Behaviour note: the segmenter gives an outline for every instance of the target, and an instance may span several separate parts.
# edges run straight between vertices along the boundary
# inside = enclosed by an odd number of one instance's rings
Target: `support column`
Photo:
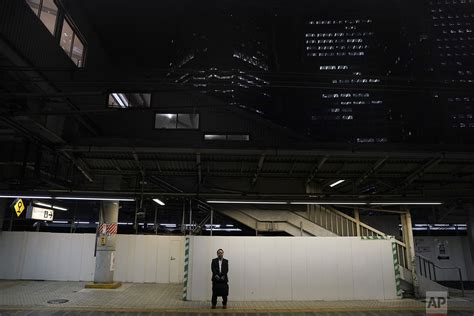
[[[356,221],[356,236],[360,236],[361,235],[360,228],[360,216],[359,209],[354,209],[354,217]]]
[[[419,285],[417,275],[416,258],[413,235],[411,214],[409,210],[406,210],[406,213],[401,215],[401,219],[403,234],[404,242],[407,248],[407,261],[411,271],[413,283],[414,296],[417,298],[420,297],[419,289]]]
[[[99,227],[107,227],[103,231],[99,231],[97,243],[96,262],[94,279],[94,283],[113,283],[115,260],[116,241],[117,235],[109,229],[116,230],[118,219],[119,205],[119,201],[104,201],[102,204],[102,215],[100,219],[100,224],[105,224],[106,226],[99,225]]]
[[[467,224],[467,237],[468,235],[471,262],[471,266],[474,266],[474,205],[468,205],[467,208],[468,221]]]
[[[87,284],[86,287],[93,288],[116,288],[120,286],[120,283],[114,283],[115,257],[117,235],[119,207],[119,201],[102,201],[99,214],[99,220],[98,235],[96,247],[96,258],[94,280],[94,284]],[[109,190],[120,190],[120,177],[106,177],[104,183],[104,189]]]
[[[306,193],[309,194],[316,194],[321,193],[321,186],[313,182],[309,182],[311,183],[306,184]],[[315,218],[316,208],[321,206],[315,205],[307,205],[307,215],[310,220],[314,222],[315,220]]]

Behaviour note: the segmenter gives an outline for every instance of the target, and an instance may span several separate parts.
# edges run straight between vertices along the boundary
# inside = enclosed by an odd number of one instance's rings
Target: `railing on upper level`
[[[464,296],[464,286],[462,277],[461,268],[459,267],[441,267],[437,265],[429,259],[425,257],[420,255],[416,255],[418,271],[420,275],[431,280],[436,282],[439,281],[437,277],[437,270],[453,270],[457,272],[461,288],[462,296]]]
[[[382,237],[386,237],[386,234],[366,224],[356,220],[356,219],[336,209],[327,206],[315,205],[309,213],[309,219],[318,225],[340,236],[359,236]],[[401,241],[394,239],[396,246],[398,260],[399,264],[405,268],[410,270],[407,258],[407,249],[406,244]]]

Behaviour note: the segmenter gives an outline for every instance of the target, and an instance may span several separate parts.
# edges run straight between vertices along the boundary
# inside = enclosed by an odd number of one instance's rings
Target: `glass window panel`
[[[177,128],[184,129],[198,129],[199,127],[199,114],[178,114],[178,121]]]
[[[54,35],[58,9],[53,0],[43,0],[43,3],[41,9],[40,15],[40,19],[50,32],[50,33]]]
[[[226,135],[220,135],[206,134],[204,137],[205,140],[226,140]]]
[[[227,140],[232,141],[249,141],[249,135],[227,135]]]
[[[130,106],[130,102],[128,97],[127,94],[121,93],[110,93],[108,99],[108,106],[110,107],[123,108],[127,108]]]
[[[73,37],[74,33],[70,25],[67,21],[68,20],[64,20],[61,35],[60,44],[68,56],[71,56],[71,49]]]
[[[129,93],[125,94],[128,99],[130,103],[129,107],[150,107],[151,95],[150,93]]]
[[[38,15],[40,4],[40,0],[26,0],[27,3],[36,15]]]
[[[123,93],[115,92],[109,94],[108,99],[108,106],[111,107],[121,108],[136,107],[150,107],[151,95],[150,93]]]
[[[176,129],[177,114],[156,114],[155,119],[155,128],[160,129]]]
[[[72,49],[72,53],[71,58],[76,65],[76,66],[81,67],[83,66],[84,45],[77,35],[75,33]]]

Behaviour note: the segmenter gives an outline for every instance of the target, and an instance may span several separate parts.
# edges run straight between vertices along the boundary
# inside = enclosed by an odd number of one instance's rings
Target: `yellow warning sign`
[[[15,200],[13,204],[13,206],[18,218],[21,215],[25,208],[23,200],[20,198],[16,200]]]
[[[106,236],[100,236],[100,244],[103,246],[105,246],[107,242],[107,240]]]

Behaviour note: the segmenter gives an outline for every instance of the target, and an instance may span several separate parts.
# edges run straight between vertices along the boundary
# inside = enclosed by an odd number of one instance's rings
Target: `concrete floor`
[[[120,289],[112,290],[84,289],[84,282],[23,281],[0,281],[0,316],[11,315],[167,315],[196,315],[223,314],[258,315],[425,315],[425,302],[410,299],[381,301],[377,300],[365,301],[332,301],[236,302],[229,296],[229,305],[227,310],[218,309],[214,310],[209,309],[210,303],[206,301],[202,302],[181,301],[182,284],[124,284]],[[474,315],[474,291],[468,291],[466,297],[454,297],[448,301],[449,315]],[[61,304],[51,304],[47,301],[63,299],[68,301]]]

